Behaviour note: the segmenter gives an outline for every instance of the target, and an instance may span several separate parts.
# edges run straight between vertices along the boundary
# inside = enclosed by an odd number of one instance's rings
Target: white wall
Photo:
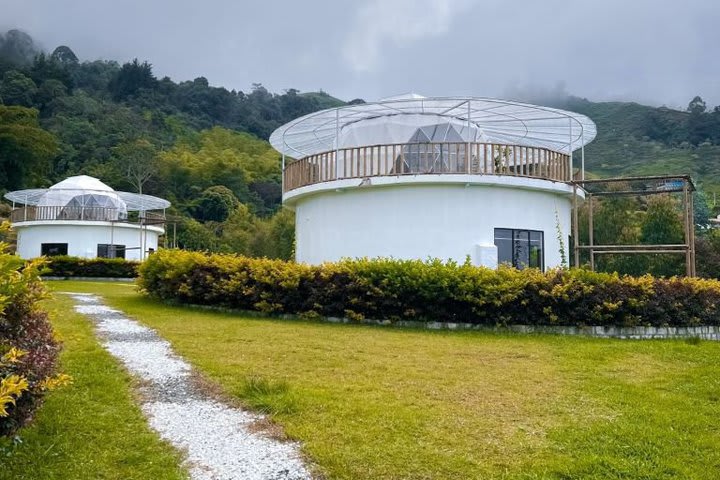
[[[570,254],[566,239],[570,232],[571,198],[568,185],[538,180],[505,186],[496,178],[490,183],[452,182],[434,183],[426,177],[415,183],[410,176],[402,181],[369,186],[344,188],[333,188],[334,181],[312,191],[306,191],[285,200],[296,209],[296,261],[315,264],[347,257],[391,257],[407,259],[435,257],[463,262],[469,254],[474,264],[494,265],[487,252],[493,252],[495,228],[512,228],[544,231],[544,258],[546,268],[557,266],[561,263],[557,233],[556,211],[559,218],[565,244],[566,256]]]
[[[110,222],[37,221],[39,222],[25,222],[13,225],[17,232],[17,253],[23,258],[27,259],[41,256],[41,243],[68,243],[68,255],[89,258],[95,258],[97,254],[97,244],[106,244],[124,245],[128,248],[134,248],[126,251],[126,260],[140,260],[142,241],[141,236],[142,232],[138,225],[117,223],[112,228]],[[158,250],[158,237],[164,231],[158,227],[149,226],[142,230],[147,232],[145,243],[146,250],[151,248]]]

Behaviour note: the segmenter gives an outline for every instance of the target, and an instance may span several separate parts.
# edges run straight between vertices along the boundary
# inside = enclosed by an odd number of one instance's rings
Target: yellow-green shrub
[[[55,370],[59,346],[55,341],[46,313],[37,306],[37,302],[45,296],[45,290],[40,278],[40,272],[43,267],[43,260],[34,260],[27,263],[18,257],[5,252],[5,245],[0,243],[0,436],[12,435],[16,430],[31,420],[35,411],[40,405],[46,391],[59,384],[64,382],[66,378],[55,376]]]
[[[720,281],[680,278],[633,277],[579,270],[551,270],[545,273],[532,269],[520,270],[503,266],[495,270],[452,262],[380,259],[363,259],[311,266],[282,261],[162,249],[140,266],[139,284],[148,294],[170,301],[261,311],[268,313],[289,313],[306,316],[340,316],[354,319],[371,318],[375,319],[459,322],[490,325],[501,324],[600,325],[628,326],[639,325],[720,325]]]

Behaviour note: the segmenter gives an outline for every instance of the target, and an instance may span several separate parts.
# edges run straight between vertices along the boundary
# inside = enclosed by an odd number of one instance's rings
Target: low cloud
[[[407,47],[422,39],[442,36],[448,32],[454,19],[473,4],[473,0],[372,0],[358,9],[342,50],[344,60],[348,67],[358,72],[373,71],[381,64],[384,50],[399,47]]]

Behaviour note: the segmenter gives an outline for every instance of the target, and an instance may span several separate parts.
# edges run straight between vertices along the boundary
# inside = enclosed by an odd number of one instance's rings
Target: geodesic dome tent
[[[82,193],[74,196],[67,202],[58,215],[56,219],[79,219],[105,221],[115,221],[127,218],[127,209],[125,204],[116,194],[112,195],[93,193]]]
[[[455,125],[449,122],[424,126],[417,129],[402,149],[403,155],[399,155],[396,160],[396,170],[398,170],[399,162],[404,162],[403,172],[431,173],[439,168],[446,170],[452,165],[458,170],[458,162],[464,161],[458,158],[458,153],[442,143],[453,142],[461,143],[465,141]]]

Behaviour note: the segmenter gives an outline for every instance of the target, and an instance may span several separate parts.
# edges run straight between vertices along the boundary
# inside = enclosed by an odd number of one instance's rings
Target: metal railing
[[[571,181],[572,174],[569,155],[544,148],[484,143],[423,143],[378,145],[339,149],[308,156],[287,164],[284,171],[284,192],[305,186],[334,180],[386,176],[433,174],[463,174],[520,176],[567,182]]]
[[[53,221],[60,220],[83,221],[100,221],[154,225],[163,225],[165,221],[164,213],[156,212],[143,212],[145,216],[141,219],[137,211],[129,214],[116,208],[105,207],[59,206],[24,206],[12,210],[10,218],[12,223],[31,221]]]

